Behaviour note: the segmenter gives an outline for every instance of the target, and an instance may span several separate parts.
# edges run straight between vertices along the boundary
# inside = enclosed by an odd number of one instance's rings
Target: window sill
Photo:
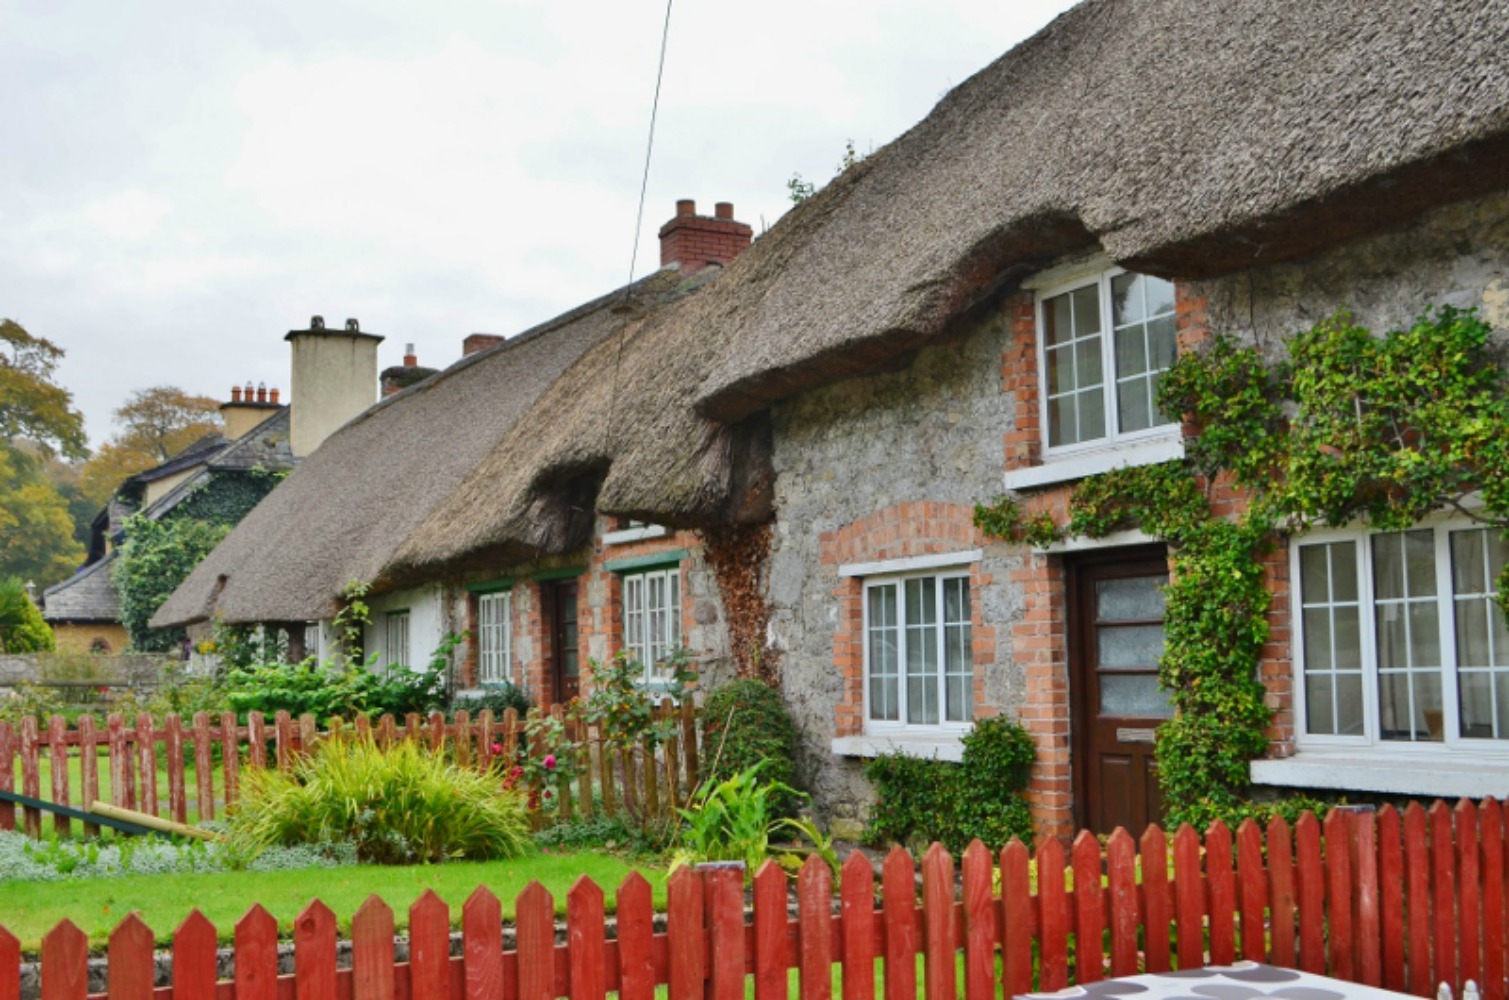
[[[929,737],[911,736],[861,736],[836,738],[832,741],[831,750],[835,755],[849,757],[874,758],[885,754],[896,753],[924,759],[934,759],[956,763],[962,760],[963,747],[962,738],[963,732],[955,734],[941,734]]]
[[[1255,784],[1408,795],[1425,795],[1434,798],[1478,798],[1504,796],[1509,790],[1509,770],[1504,759],[1478,758],[1463,759],[1461,754],[1431,754],[1387,755],[1376,750],[1339,752],[1306,749],[1289,758],[1256,760],[1251,763],[1251,778]]]
[[[1176,426],[1173,434],[1050,458],[1039,465],[1012,470],[1004,474],[1003,483],[1006,490],[1021,490],[1078,480],[1123,467],[1145,465],[1184,458],[1183,439]]]
[[[605,545],[625,544],[645,540],[663,537],[668,533],[664,525],[648,525],[646,526],[619,530],[603,533],[602,540]]]

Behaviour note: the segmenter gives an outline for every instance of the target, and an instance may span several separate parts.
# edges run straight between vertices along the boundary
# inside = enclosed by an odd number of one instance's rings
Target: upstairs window
[[[1039,296],[1038,311],[1042,397],[1047,449],[1052,452],[1151,436],[1173,423],[1156,405],[1156,389],[1162,374],[1172,365],[1177,349],[1174,284],[1163,279],[1112,269],[1095,277],[1059,287]]]

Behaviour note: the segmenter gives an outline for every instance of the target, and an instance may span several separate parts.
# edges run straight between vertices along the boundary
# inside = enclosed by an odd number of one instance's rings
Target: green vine
[[[1509,389],[1488,326],[1472,312],[1442,307],[1403,330],[1376,337],[1344,311],[1289,340],[1285,359],[1270,361],[1257,349],[1220,336],[1202,350],[1182,355],[1159,384],[1162,411],[1183,414],[1188,428],[1184,460],[1116,470],[1081,481],[1071,493],[1068,524],[1048,529],[1014,497],[976,507],[976,526],[997,537],[1043,545],[1065,535],[1099,537],[1134,526],[1169,544],[1172,576],[1167,591],[1165,652],[1160,664],[1160,683],[1171,692],[1177,714],[1158,730],[1159,774],[1171,821],[1203,824],[1263,811],[1248,800],[1250,760],[1264,754],[1271,715],[1258,671],[1271,599],[1260,562],[1282,541],[1320,523],[1400,531],[1436,510],[1452,509],[1502,532],[1509,527]],[[1231,487],[1248,501],[1240,515],[1216,517],[1209,502],[1216,486]],[[1508,567],[1498,579],[1499,603],[1509,611]]]

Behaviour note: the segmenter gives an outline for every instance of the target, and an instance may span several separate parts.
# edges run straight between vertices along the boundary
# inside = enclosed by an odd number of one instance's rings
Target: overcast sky
[[[627,278],[665,0],[447,0],[422,4],[411,0],[174,0],[7,0],[0,10],[0,312],[67,350],[60,381],[73,392],[96,445],[111,434],[111,412],[134,389],[165,383],[225,400],[231,386],[249,380],[288,389],[288,354],[282,335],[318,312],[332,325],[357,316],[364,330],[384,335],[379,365],[398,364],[405,342],[415,342],[421,363],[443,368],[469,332],[513,334],[622,284]],[[1071,5],[1069,0],[757,0],[675,0],[636,277],[658,266],[657,230],[681,196],[695,198],[702,213],[724,199],[759,233],[790,207],[786,183],[794,171],[820,183],[829,179],[850,138],[862,152],[886,143],[924,116],[943,94]]]

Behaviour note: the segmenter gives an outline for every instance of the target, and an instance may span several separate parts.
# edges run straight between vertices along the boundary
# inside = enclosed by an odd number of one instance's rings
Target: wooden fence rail
[[[486,709],[474,720],[463,710],[449,724],[440,713],[407,715],[401,723],[388,714],[373,722],[362,716],[351,726],[334,719],[323,733],[309,714],[296,719],[281,711],[270,721],[253,711],[242,726],[232,712],[213,717],[201,711],[188,723],[171,713],[158,723],[144,713],[131,724],[118,714],[110,715],[103,730],[86,714],[71,728],[61,715],[43,722],[27,717],[17,726],[0,721],[0,792],[14,792],[60,805],[86,806],[97,800],[187,823],[191,806],[198,820],[215,819],[239,800],[242,769],[272,766],[288,769],[296,757],[333,732],[354,730],[386,743],[402,739],[417,740],[454,755],[458,762],[484,770],[515,757],[525,745],[525,722],[510,708],[498,720]],[[629,750],[606,741],[597,729],[563,717],[559,705],[553,710],[580,748],[574,779],[554,782],[548,798],[532,797],[539,809],[565,818],[601,809],[611,814],[627,809],[640,814],[660,814],[684,803],[697,784],[699,771],[698,724],[690,701],[675,707],[667,701],[657,708],[662,720],[676,719],[679,735],[658,746],[646,745]],[[22,806],[21,825],[32,836],[41,836],[43,810]],[[0,799],[0,830],[16,830],[18,806]],[[71,836],[73,820],[55,813],[51,820],[58,835]],[[84,832],[92,836],[100,831],[85,823]]]
[[[668,1000],[745,1000],[784,1000],[793,970],[801,1000],[832,1000],[835,981],[844,1000],[958,1000],[978,1000],[1130,974],[1247,960],[1263,961],[1422,996],[1434,996],[1437,983],[1480,982],[1485,1000],[1505,999],[1505,824],[1500,802],[1363,813],[1333,812],[1323,823],[1307,813],[1292,829],[1280,819],[1262,829],[1248,820],[1233,834],[1217,823],[1202,837],[1186,825],[1171,838],[1151,827],[1138,842],[1119,830],[1105,844],[1082,832],[1069,849],[1047,840],[1033,861],[1020,841],[994,855],[977,841],[963,854],[956,878],[954,859],[937,844],[923,858],[920,895],[913,858],[898,848],[885,859],[879,886],[869,860],[856,853],[844,864],[836,900],[830,870],[812,857],[796,879],[794,909],[787,874],[769,863],[755,876],[750,913],[740,871],[680,869],[670,878],[665,929],[654,925],[650,884],[636,872],[616,889],[616,928],[605,925],[605,891],[583,876],[568,893],[564,933],[557,933],[554,899],[534,883],[517,898],[514,947],[504,948],[500,902],[480,887],[462,906],[460,953],[452,955],[450,909],[429,891],[409,908],[409,960],[395,962],[393,911],[372,896],[353,917],[349,966],[338,960],[335,914],[315,900],[294,921],[292,972],[278,968],[276,920],[257,905],[234,927],[233,979],[217,981],[216,930],[195,910],[173,934],[170,972],[154,986],[153,932],[132,914],[110,935],[105,982],[90,983],[86,935],[67,920],[45,935],[40,952],[42,1000],[82,1000],[88,995],[115,998],[477,998],[602,1000],[612,990],[623,1000],[652,1000],[661,985]],[[19,998],[21,954],[17,939],[0,928],[0,1000]]]

